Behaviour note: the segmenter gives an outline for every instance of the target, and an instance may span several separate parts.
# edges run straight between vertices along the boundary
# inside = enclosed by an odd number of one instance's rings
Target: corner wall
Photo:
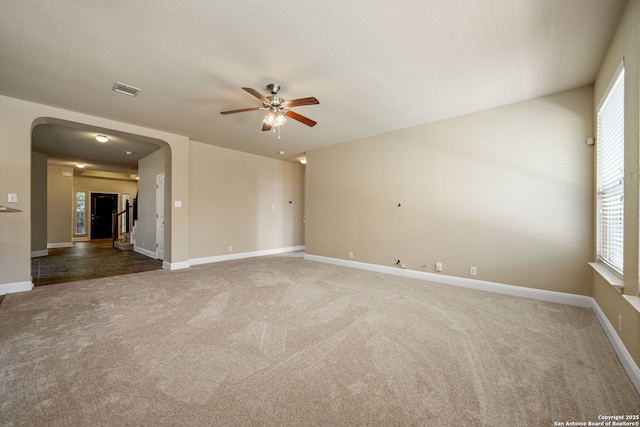
[[[138,174],[139,178],[138,185],[138,219],[135,224],[135,244],[136,248],[141,249],[142,253],[151,254],[156,254],[156,176],[165,173],[165,156],[164,149],[156,151],[140,160],[138,164]]]
[[[47,246],[51,248],[72,246],[74,214],[73,207],[73,168],[60,166],[49,165],[47,179]]]
[[[478,267],[476,279],[512,285],[584,295],[591,295],[591,271],[587,263],[591,261],[593,244],[593,147],[585,145],[585,138],[593,136],[593,92],[591,86],[579,89],[307,152],[306,250],[308,254],[347,260],[350,251],[354,261],[393,267],[398,259],[409,269],[435,273],[435,262],[442,262],[444,276],[470,277],[470,266]]]
[[[638,296],[638,283],[640,279],[638,271],[640,252],[640,182],[638,178],[640,174],[640,46],[640,0],[631,0],[627,4],[624,12],[606,56],[598,74],[594,88],[594,105],[597,106],[609,85],[618,66],[623,59],[625,63],[625,128],[624,237],[624,274],[623,278],[624,296],[616,290],[596,272],[593,273],[593,296],[636,363],[640,365],[640,303]],[[619,316],[622,317],[623,329],[619,330]]]
[[[48,168],[47,164],[48,156],[37,152],[32,152],[31,175],[32,180],[31,185],[31,204],[32,208],[31,215],[31,257],[48,255],[47,244],[47,182]]]

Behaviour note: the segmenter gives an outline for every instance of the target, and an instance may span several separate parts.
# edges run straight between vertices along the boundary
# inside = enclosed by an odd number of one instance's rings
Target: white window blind
[[[622,65],[606,93],[597,111],[597,200],[598,204],[597,219],[597,251],[598,261],[604,264],[622,277],[623,271],[623,234],[624,194],[623,190],[624,168],[624,68]]]

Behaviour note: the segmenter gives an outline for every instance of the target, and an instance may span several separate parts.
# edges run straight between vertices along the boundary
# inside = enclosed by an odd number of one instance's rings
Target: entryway
[[[112,247],[112,239],[75,242],[73,247],[49,249],[49,255],[44,257],[32,258],[31,263],[31,269],[34,286],[48,285],[59,283],[71,282],[157,270],[162,268],[162,261],[154,259],[133,251],[120,251]]]

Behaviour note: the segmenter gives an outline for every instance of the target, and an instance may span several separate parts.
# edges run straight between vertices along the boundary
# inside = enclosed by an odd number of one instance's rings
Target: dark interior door
[[[118,194],[95,193],[91,193],[91,239],[107,239],[112,237],[112,213],[118,205]]]

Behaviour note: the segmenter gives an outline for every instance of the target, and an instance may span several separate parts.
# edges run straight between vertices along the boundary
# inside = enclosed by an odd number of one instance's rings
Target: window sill
[[[608,269],[602,265],[598,263],[594,262],[589,262],[588,264],[604,279],[619,292],[623,294],[623,289],[624,289],[622,280]]]
[[[640,297],[629,295],[623,295],[623,296],[640,314]]]
[[[615,288],[630,305],[635,308],[638,313],[640,313],[640,296],[627,295],[623,294],[623,289],[622,280],[610,271],[605,267],[600,264],[594,262],[590,262],[589,265],[608,282],[611,286]]]

